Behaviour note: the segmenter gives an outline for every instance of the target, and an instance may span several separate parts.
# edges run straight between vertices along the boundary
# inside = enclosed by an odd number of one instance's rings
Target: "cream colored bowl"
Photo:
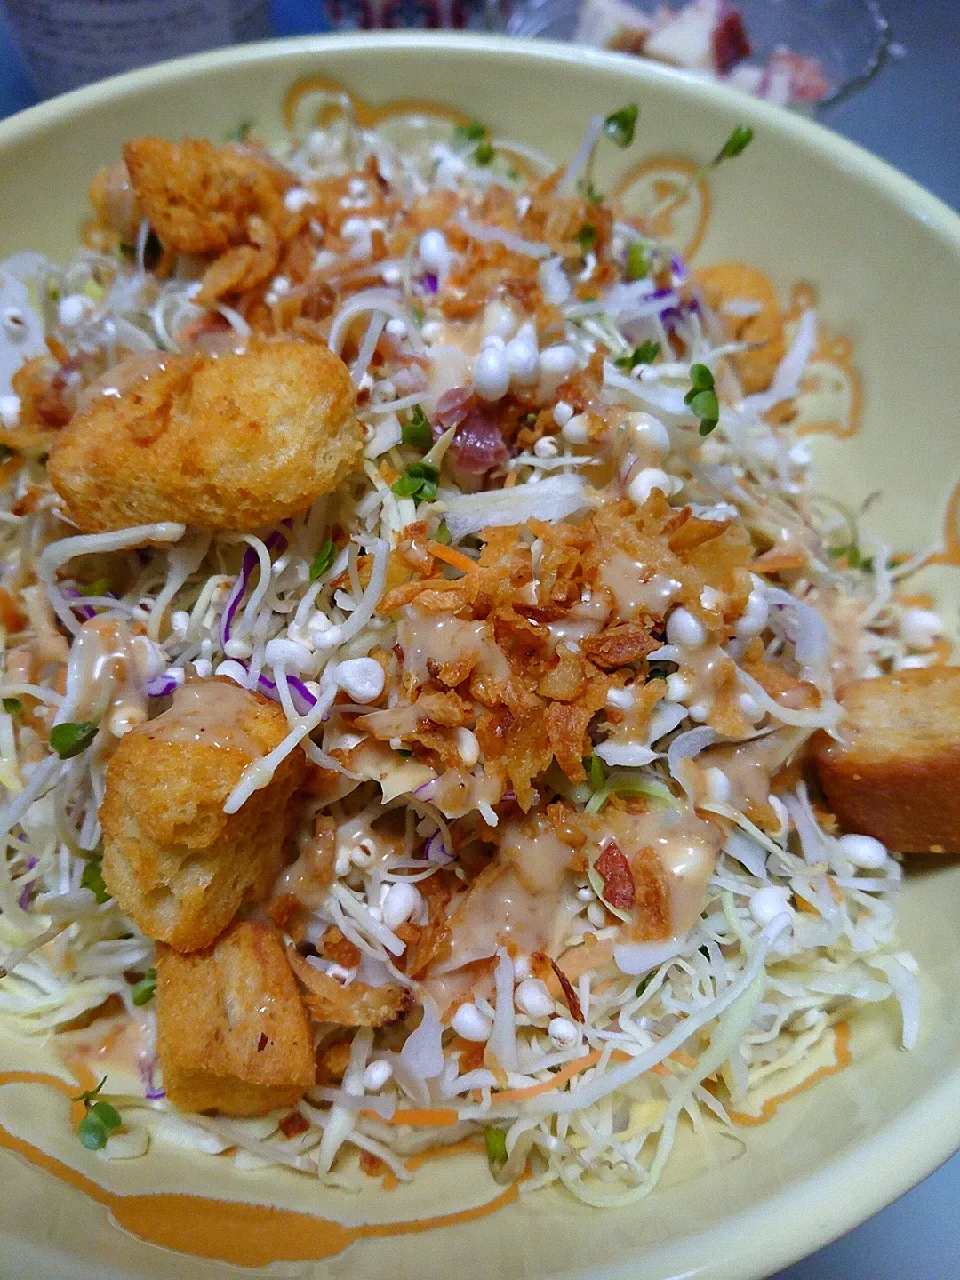
[[[275,135],[288,89],[305,76],[333,77],[368,104],[424,98],[481,118],[498,134],[542,147],[559,161],[574,152],[590,114],[636,100],[641,106],[637,156],[709,158],[737,122],[753,124],[757,139],[743,158],[720,169],[711,181],[709,207],[688,208],[679,238],[705,231],[695,262],[744,257],[771,275],[787,298],[800,281],[817,291],[823,336],[816,369],[823,405],[807,422],[828,490],[853,503],[880,489],[870,518],[899,550],[936,545],[941,563],[917,589],[935,590],[952,617],[960,592],[956,426],[957,349],[956,301],[960,294],[960,219],[912,183],[833,134],[775,109],[643,63],[559,46],[417,33],[296,40],[187,59],[80,91],[0,125],[0,255],[30,247],[61,257],[70,253],[85,210],[85,186],[96,167],[116,157],[124,140],[141,133],[208,135],[217,141],[244,119]],[[145,1159],[107,1163],[81,1147],[70,1129],[66,1093],[34,1074],[59,1071],[49,1051],[0,1035],[0,1170],[3,1188],[1,1273],[8,1276],[147,1277],[204,1280],[278,1260],[270,1275],[430,1280],[466,1274],[473,1280],[550,1277],[761,1277],[856,1224],[927,1174],[960,1145],[960,868],[945,861],[912,869],[904,902],[903,937],[922,965],[924,1004],[921,1042],[909,1056],[896,1049],[897,1021],[885,1008],[852,1025],[852,1065],[782,1105],[769,1122],[702,1145],[690,1141],[660,1190],[635,1208],[604,1213],[585,1208],[559,1193],[501,1194],[480,1160],[454,1157],[428,1164],[413,1187],[359,1197],[326,1190],[306,1178],[269,1171],[237,1173],[230,1161],[155,1149]],[[661,158],[643,178],[663,192],[678,168]],[[609,189],[625,157],[617,151],[597,180]],[[277,1213],[245,1208],[247,1201],[279,1206]]]

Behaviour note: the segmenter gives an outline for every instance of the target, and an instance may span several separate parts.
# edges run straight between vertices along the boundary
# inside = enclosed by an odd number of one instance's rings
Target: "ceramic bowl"
[[[75,246],[90,175],[135,134],[206,135],[218,141],[245,119],[277,135],[290,86],[310,76],[344,85],[368,112],[398,100],[426,100],[483,119],[497,134],[543,148],[559,161],[574,153],[591,113],[639,102],[638,156],[654,157],[635,175],[635,186],[665,190],[688,172],[687,162],[711,156],[736,123],[750,123],[757,134],[750,151],[699,187],[674,231],[699,263],[743,257],[770,274],[794,310],[816,297],[822,336],[812,374],[822,395],[802,424],[821,467],[823,489],[854,504],[879,490],[868,519],[899,550],[931,546],[936,565],[916,582],[955,617],[960,585],[960,494],[956,445],[956,300],[960,293],[960,219],[915,185],[859,149],[807,121],[645,63],[550,44],[412,33],[315,38],[233,49],[141,71],[44,104],[0,125],[0,256],[27,247],[66,257]],[[912,1054],[899,1050],[897,1017],[884,1005],[852,1020],[849,1050],[817,1086],[781,1103],[767,1123],[739,1128],[735,1137],[688,1141],[656,1194],[627,1210],[599,1212],[552,1191],[528,1195],[494,1185],[482,1160],[455,1156],[426,1165],[412,1187],[352,1196],[284,1171],[237,1172],[232,1162],[157,1146],[143,1159],[108,1162],[82,1148],[69,1124],[69,1083],[48,1046],[0,1033],[0,1175],[4,1186],[0,1272],[10,1275],[206,1280],[273,1263],[270,1276],[431,1280],[468,1273],[472,1280],[545,1277],[745,1280],[767,1274],[848,1229],[918,1181],[960,1145],[960,935],[956,927],[960,865],[911,862],[903,903],[903,941],[920,963],[924,999],[922,1035]],[[619,151],[596,178],[608,191],[627,162]]]

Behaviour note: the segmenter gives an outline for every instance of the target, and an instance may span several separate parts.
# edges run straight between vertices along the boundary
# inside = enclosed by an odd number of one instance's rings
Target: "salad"
[[[653,229],[658,210],[624,210],[595,188],[597,149],[635,147],[636,105],[591,120],[580,151],[562,167],[467,120],[396,143],[388,128],[361,127],[346,99],[341,109],[270,150],[246,132],[225,144],[140,138],[93,180],[86,244],[63,266],[26,251],[0,263],[2,460],[0,805],[0,1008],[12,1035],[51,1037],[69,1063],[79,1044],[105,1046],[106,1076],[82,1093],[81,1142],[104,1159],[146,1157],[152,1143],[173,1142],[254,1168],[275,1164],[345,1187],[412,1178],[411,1156],[474,1137],[497,1180],[561,1184],[590,1205],[621,1205],[653,1190],[683,1127],[734,1127],[756,1091],[793,1077],[858,1005],[897,1000],[909,1048],[919,1020],[916,967],[895,936],[901,868],[880,833],[840,827],[810,761],[842,739],[845,688],[924,676],[937,658],[938,618],[900,596],[906,573],[850,512],[818,498],[807,448],[789,426],[818,333],[812,309],[785,331],[735,269],[694,270]],[[703,165],[748,164],[752,130],[739,126]],[[841,761],[829,776],[838,793],[856,784]]]

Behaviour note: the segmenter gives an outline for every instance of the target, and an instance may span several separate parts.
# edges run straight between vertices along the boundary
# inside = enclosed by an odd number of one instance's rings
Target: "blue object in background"
[[[9,23],[2,7],[0,7],[0,116],[10,115],[35,103],[37,99],[36,91],[26,67],[15,45]]]
[[[324,13],[322,0],[270,0],[274,31],[277,36],[289,36],[326,31],[330,29]]]
[[[892,24],[893,40],[904,45],[904,56],[891,58],[875,80],[861,93],[825,113],[823,122],[900,168],[956,208],[960,208],[960,0],[882,0]],[[825,1249],[781,1273],[772,1280],[960,1280],[960,1155],[881,1213]],[[37,96],[29,75],[15,47],[6,17],[0,8],[0,118],[34,104]],[[273,27],[279,37],[328,30],[320,0],[272,0]]]

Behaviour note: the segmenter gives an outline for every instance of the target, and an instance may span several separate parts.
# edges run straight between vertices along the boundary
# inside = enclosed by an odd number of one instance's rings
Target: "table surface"
[[[917,180],[954,207],[960,209],[960,0],[883,0],[899,50],[870,85],[852,99],[831,109],[824,123],[872,151]],[[960,1229],[956,1212],[960,1196],[960,1154],[915,1189],[840,1240],[780,1273],[774,1280],[956,1280],[960,1274]],[[30,81],[12,43],[4,17],[0,11],[0,116],[10,114],[36,101]],[[283,35],[322,30],[318,4],[303,0],[273,0],[275,30]]]

